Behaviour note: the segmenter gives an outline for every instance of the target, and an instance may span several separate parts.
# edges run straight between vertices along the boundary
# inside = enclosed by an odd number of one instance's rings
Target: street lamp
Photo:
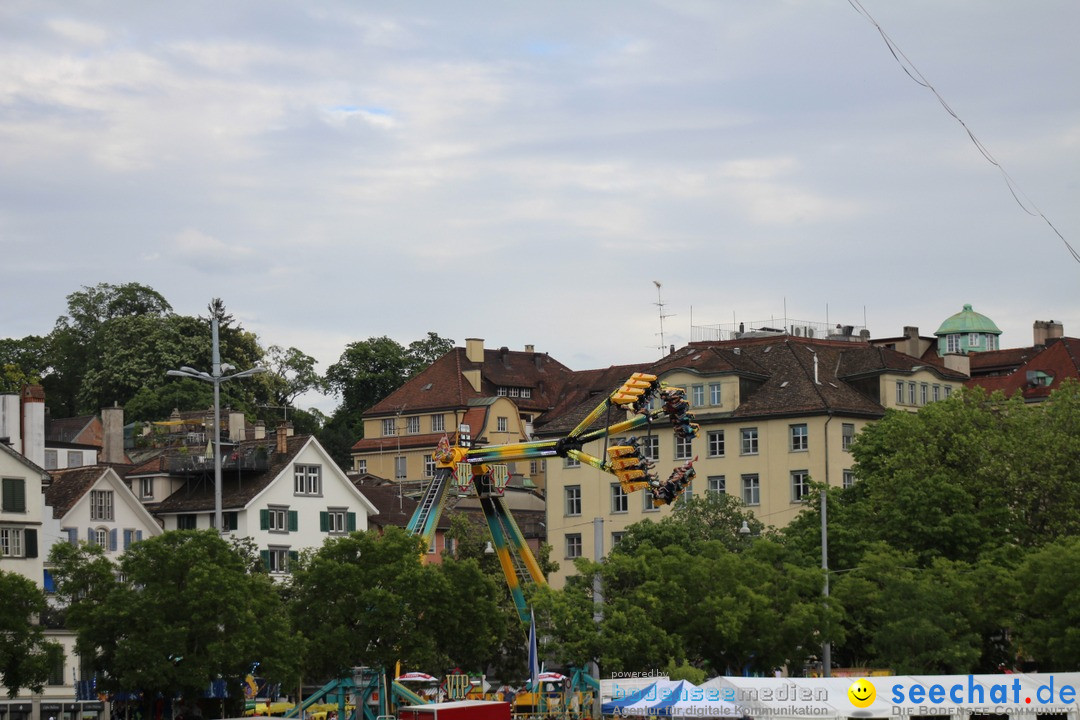
[[[215,483],[214,489],[215,511],[215,527],[219,533],[224,533],[222,513],[222,465],[220,449],[220,386],[223,381],[250,376],[257,374],[267,372],[266,368],[258,366],[247,370],[227,375],[221,373],[236,370],[232,365],[220,363],[219,336],[219,320],[215,313],[211,318],[212,336],[212,373],[197,370],[184,365],[178,370],[169,370],[166,374],[170,376],[191,378],[211,383],[214,390],[214,461]]]

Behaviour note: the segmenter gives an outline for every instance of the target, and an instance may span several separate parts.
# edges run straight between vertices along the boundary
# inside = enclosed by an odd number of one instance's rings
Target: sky
[[[1074,0],[604,0],[486,1],[246,0],[149,3],[138,0],[4,0],[0,10],[0,338],[47,334],[66,311],[66,296],[88,285],[142,283],[162,294],[179,314],[203,315],[214,297],[266,346],[298,347],[326,370],[352,342],[386,335],[405,345],[433,331],[458,343],[481,337],[488,347],[537,348],[575,370],[654,361],[664,347],[698,338],[694,326],[806,322],[866,326],[874,337],[896,337],[909,325],[928,335],[967,302],[1002,328],[1001,347],[1030,346],[1034,320],[1062,321],[1066,335],[1080,336],[1080,267],[1068,247],[1080,248],[1080,8]],[[337,400],[308,395],[299,403],[331,412]]]

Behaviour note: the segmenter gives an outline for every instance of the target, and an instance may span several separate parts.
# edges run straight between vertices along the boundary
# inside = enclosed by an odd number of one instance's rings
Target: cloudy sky
[[[1080,249],[1080,8],[1074,0],[804,0],[587,0],[530,2],[200,1],[181,2],[4,0],[0,13],[0,337],[46,334],[66,309],[65,296],[87,284],[139,282],[156,289],[182,314],[201,314],[214,296],[266,345],[296,346],[328,366],[350,342],[385,334],[405,344],[432,331],[458,341],[481,336],[490,347],[534,345],[574,369],[650,361],[659,355],[661,313],[665,344],[685,344],[694,326],[790,319],[868,326],[874,337],[896,336],[909,324],[928,334],[967,302],[998,323],[1004,347],[1030,344],[1033,320],[1060,320],[1068,335],[1080,335],[1080,267],[1054,229]],[[1013,190],[934,94],[906,74],[871,18],[1010,176]]]

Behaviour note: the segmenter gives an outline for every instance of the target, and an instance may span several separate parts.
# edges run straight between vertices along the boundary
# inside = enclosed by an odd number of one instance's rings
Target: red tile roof
[[[1032,348],[1039,351],[1008,375],[981,377],[974,377],[966,383],[971,387],[978,386],[992,392],[1000,390],[1010,397],[1019,391],[1026,400],[1033,401],[1045,399],[1067,379],[1080,379],[1080,339],[1063,337],[1042,348]],[[1040,372],[1053,379],[1046,385],[1034,385],[1028,382],[1028,372]]]

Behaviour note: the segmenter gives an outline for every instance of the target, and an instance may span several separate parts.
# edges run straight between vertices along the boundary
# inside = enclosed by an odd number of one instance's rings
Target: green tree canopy
[[[250,545],[229,544],[213,531],[173,531],[133,544],[122,556],[118,570],[96,546],[57,544],[50,554],[59,597],[68,604],[67,623],[76,633],[79,653],[93,663],[103,689],[118,691],[141,690],[150,697],[159,692],[169,697],[178,692],[188,701],[199,698],[214,678],[224,678],[230,683],[233,697],[242,697],[239,684],[256,661],[262,675],[273,681],[293,683],[299,676],[300,638],[292,633],[280,595],[271,578],[259,568]]]
[[[0,570],[0,639],[0,684],[7,688],[8,698],[14,698],[22,688],[41,693],[50,675],[51,670],[63,651],[60,647],[46,639],[43,628],[36,622],[36,618],[46,610],[46,599],[43,591],[30,580],[19,574]]]

